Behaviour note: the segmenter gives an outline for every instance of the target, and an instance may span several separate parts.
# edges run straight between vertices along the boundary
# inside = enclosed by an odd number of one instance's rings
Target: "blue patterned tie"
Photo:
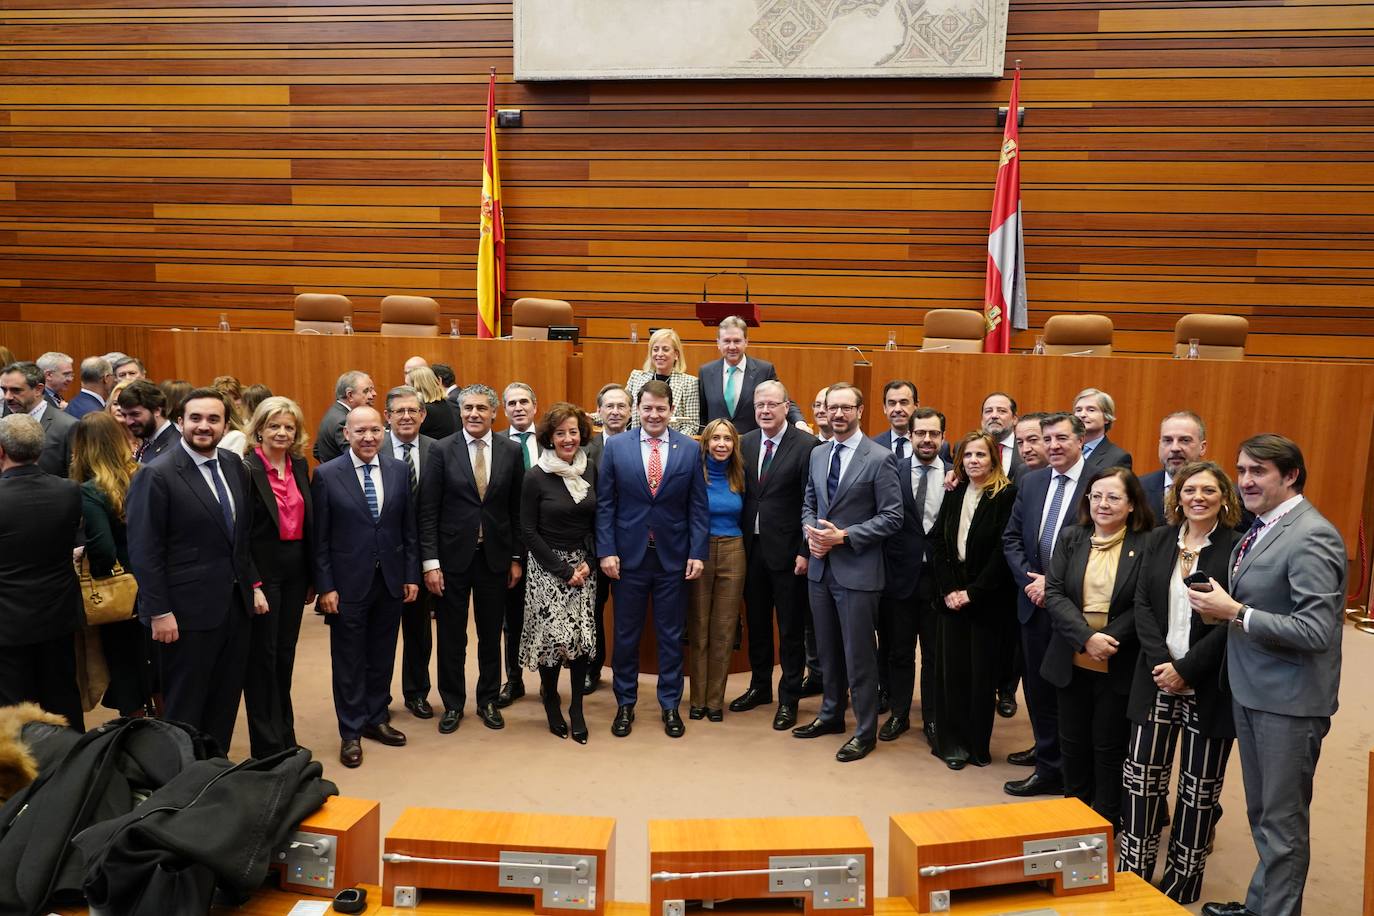
[[[377,521],[379,517],[379,507],[377,493],[371,474],[373,467],[371,464],[366,464],[361,467],[364,473],[364,482],[363,480],[365,498],[373,520]]]
[[[218,470],[218,459],[211,459],[204,463],[205,467],[209,468],[214,485],[216,494],[228,533],[232,536],[234,529],[234,519],[233,510],[227,490]]]
[[[1048,515],[1040,536],[1039,549],[1042,570],[1047,570],[1054,545],[1066,487],[1069,479],[1066,475],[1058,474],[1055,478],[1057,487],[1051,501]]]
[[[840,455],[845,445],[837,442],[834,447],[827,477],[827,504],[833,503],[841,477],[841,462]]]

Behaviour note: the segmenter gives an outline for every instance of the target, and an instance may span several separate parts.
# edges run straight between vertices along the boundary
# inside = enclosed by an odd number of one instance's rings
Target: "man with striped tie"
[[[1061,530],[1077,516],[1088,476],[1083,456],[1084,424],[1078,417],[1063,412],[1046,416],[1040,424],[1050,466],[1026,474],[1019,483],[1012,514],[1004,534],[1004,550],[1011,572],[1021,590],[1017,609],[1024,657],[1023,690],[1035,740],[1034,772],[1025,779],[1006,782],[1003,791],[1014,796],[1059,795],[1063,790],[1059,744],[1057,692],[1039,672],[1052,635],[1052,625],[1044,604],[1045,573]],[[1032,763],[1023,752],[1012,755],[1011,763]]]
[[[518,657],[524,617],[525,597],[525,582],[522,578],[506,591],[505,615],[503,628],[506,681],[499,690],[497,701],[498,707],[504,708],[525,695],[523,672]],[[540,451],[534,427],[537,416],[537,398],[531,386],[516,380],[507,385],[502,396],[504,411],[509,423],[507,434],[512,441],[520,446],[522,454],[522,468],[525,472],[538,461]]]
[[[318,607],[330,625],[333,690],[341,740],[340,760],[346,767],[356,767],[362,762],[361,736],[395,747],[406,744],[406,736],[390,725],[388,705],[402,605],[417,600],[420,577],[416,514],[406,465],[380,450],[384,433],[380,414],[369,406],[351,409],[343,428],[348,450],[318,467],[313,481],[315,586],[319,594]]]

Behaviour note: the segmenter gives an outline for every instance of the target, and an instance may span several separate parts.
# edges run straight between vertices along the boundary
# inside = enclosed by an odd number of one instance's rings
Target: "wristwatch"
[[[1246,615],[1252,609],[1247,605],[1243,605],[1232,622],[1233,626],[1239,629],[1244,629]]]
[[[844,533],[842,540],[842,544],[845,546],[851,546],[850,539],[847,533]]]

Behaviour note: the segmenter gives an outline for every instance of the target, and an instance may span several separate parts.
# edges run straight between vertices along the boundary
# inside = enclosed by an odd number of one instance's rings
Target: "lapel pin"
[[[1128,557],[1133,557],[1135,556],[1135,552],[1134,550],[1130,550],[1129,552],[1128,550]]]

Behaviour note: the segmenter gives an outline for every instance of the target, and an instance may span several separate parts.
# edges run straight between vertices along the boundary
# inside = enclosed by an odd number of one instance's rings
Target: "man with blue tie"
[[[497,701],[498,707],[505,708],[524,695],[523,670],[519,662],[519,647],[523,626],[525,602],[525,580],[522,578],[506,591],[503,629],[506,681],[499,690]],[[525,472],[538,461],[540,450],[534,427],[537,416],[537,398],[531,386],[523,382],[516,381],[507,385],[502,396],[504,412],[510,424],[506,434],[521,448],[522,468]]]
[[[683,682],[682,640],[686,621],[687,581],[700,577],[709,551],[709,504],[698,444],[691,438],[668,428],[673,412],[673,394],[666,382],[650,379],[638,392],[639,428],[605,441],[598,478],[596,536],[601,573],[615,581],[613,683],[618,709],[611,731],[616,737],[627,737],[633,726],[639,668],[639,645],[650,600],[653,604],[659,667],[657,693],[666,735],[676,739],[686,732],[678,710]]]
[[[839,673],[846,672],[857,723],[855,734],[835,755],[841,763],[863,759],[876,747],[878,706],[876,628],[880,595],[886,583],[883,543],[900,530],[903,518],[903,500],[894,453],[864,436],[861,426],[863,393],[850,383],[838,383],[830,387],[825,398],[833,437],[831,444],[812,449],[802,516],[808,559],[809,590],[818,651],[825,674],[823,700],[817,719],[792,731],[798,739],[845,732],[846,686]]]
[[[1045,574],[1061,530],[1076,517],[1089,475],[1083,455],[1084,424],[1076,416],[1057,412],[1042,419],[1041,428],[1050,466],[1028,473],[1022,477],[1002,543],[1009,567],[1021,590],[1017,608],[1024,657],[1023,690],[1035,740],[1034,771],[1028,778],[1006,782],[1004,791],[1013,796],[1058,795],[1064,792],[1059,745],[1058,702],[1056,690],[1039,672],[1053,634],[1049,615],[1044,606]],[[1023,752],[1008,759],[1010,763],[1032,763]]]
[[[124,422],[139,443],[135,453],[136,460],[143,465],[149,463],[176,442],[178,437],[177,429],[166,417],[167,398],[164,392],[156,385],[144,379],[137,379],[126,386],[116,399],[124,418]]]
[[[420,577],[415,507],[410,492],[410,476],[406,465],[380,450],[384,434],[381,416],[375,409],[364,405],[350,411],[343,427],[348,450],[318,467],[312,483],[314,515],[314,567],[319,609],[329,623],[334,699],[341,741],[340,761],[349,768],[362,764],[361,736],[393,747],[406,744],[406,736],[390,725],[388,703],[403,603],[416,601]]]
[[[137,613],[157,644],[165,718],[186,722],[216,739],[222,752],[228,754],[246,673],[250,631],[249,614],[270,611],[248,547],[251,526],[248,472],[237,455],[217,446],[226,431],[230,405],[223,393],[211,388],[192,389],[184,403],[181,440],[134,476],[127,498],[129,554],[138,587]]]
[[[1107,437],[1116,419],[1115,401],[1110,395],[1096,388],[1086,388],[1074,397],[1072,413],[1084,424],[1083,458],[1094,470],[1117,466],[1132,468],[1132,455]]]

